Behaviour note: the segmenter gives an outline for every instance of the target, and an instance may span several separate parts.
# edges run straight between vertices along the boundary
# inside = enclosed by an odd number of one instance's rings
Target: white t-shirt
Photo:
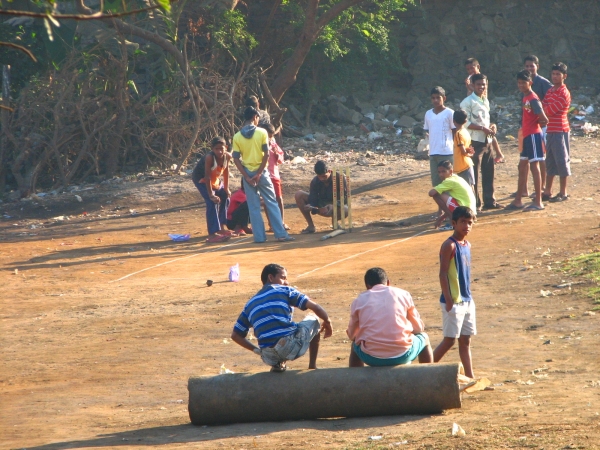
[[[453,138],[452,131],[455,127],[453,123],[453,116],[454,112],[451,108],[446,108],[436,115],[431,108],[425,115],[424,122],[424,128],[429,134],[429,155],[453,155]]]

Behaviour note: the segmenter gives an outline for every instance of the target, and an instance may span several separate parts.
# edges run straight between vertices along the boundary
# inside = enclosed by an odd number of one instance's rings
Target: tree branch
[[[320,16],[316,23],[317,28],[319,32],[331,21],[340,14],[347,9],[357,4],[364,2],[364,0],[343,0],[333,6],[327,11]]]
[[[149,7],[125,12],[105,14],[101,12],[86,14],[65,14],[43,13],[14,10],[0,10],[0,15],[4,15],[35,18],[42,18],[42,19],[50,17],[57,20],[64,20],[71,19],[80,21],[87,20],[104,20],[117,18],[136,14],[160,8],[159,4]],[[91,12],[91,9],[84,7]],[[79,4],[77,9],[80,10]]]
[[[31,51],[24,47],[19,45],[7,42],[0,42],[0,46],[4,46],[16,49],[25,53],[35,62],[37,62],[37,60]]]

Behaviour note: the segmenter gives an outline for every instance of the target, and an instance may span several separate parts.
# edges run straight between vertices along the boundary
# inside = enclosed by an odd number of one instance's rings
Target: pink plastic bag
[[[233,266],[230,267],[229,272],[229,281],[232,282],[239,282],[240,278],[240,270],[239,263],[238,263]]]

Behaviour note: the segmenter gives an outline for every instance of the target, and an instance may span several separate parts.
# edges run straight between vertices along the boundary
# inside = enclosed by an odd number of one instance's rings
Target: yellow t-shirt
[[[466,181],[459,176],[453,173],[452,175],[444,180],[438,185],[433,188],[440,194],[445,192],[456,200],[460,206],[468,206],[474,213],[476,210],[476,200],[473,189],[471,187]]]
[[[267,131],[261,128],[255,128],[251,137],[249,138],[244,137],[241,130],[234,135],[233,140],[233,153],[240,153],[242,165],[252,172],[258,170],[262,162],[264,154],[262,146],[267,145],[268,139],[268,135]]]
[[[456,131],[454,138],[454,161],[453,168],[455,173],[459,173],[464,171],[473,166],[473,162],[470,156],[463,154],[459,145],[462,144],[466,148],[471,147],[471,138],[469,133],[465,128],[461,128]]]

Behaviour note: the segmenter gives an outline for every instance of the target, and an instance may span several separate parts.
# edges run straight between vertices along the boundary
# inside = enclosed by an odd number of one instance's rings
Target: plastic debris
[[[491,383],[489,379],[485,378],[480,378],[470,385],[466,386],[464,390],[464,392],[469,393],[471,393],[485,390]]]
[[[83,200],[81,196],[77,195],[75,195],[75,199],[76,198],[78,202],[82,202]]]
[[[453,423],[452,428],[452,435],[455,436],[465,436],[466,434],[465,430],[459,425],[457,423]]]
[[[546,290],[540,290],[540,293],[541,297],[548,297],[553,295],[552,291]]]
[[[600,127],[591,125],[591,123],[587,122],[580,128],[586,134],[592,133],[598,131],[599,128]]]
[[[303,157],[299,156],[295,156],[291,161],[291,164],[306,164],[307,162],[307,160]]]
[[[369,439],[370,440],[377,441],[375,440],[380,440],[384,437],[382,436],[370,436]]]
[[[240,280],[240,268],[239,263],[234,264],[236,265],[230,267],[229,272],[229,277],[228,277],[230,282],[239,282]]]
[[[173,241],[178,242],[188,241],[190,239],[190,235],[189,233],[187,234],[168,234],[169,238]]]
[[[233,374],[236,373],[226,368],[224,364],[221,365],[219,374]]]

